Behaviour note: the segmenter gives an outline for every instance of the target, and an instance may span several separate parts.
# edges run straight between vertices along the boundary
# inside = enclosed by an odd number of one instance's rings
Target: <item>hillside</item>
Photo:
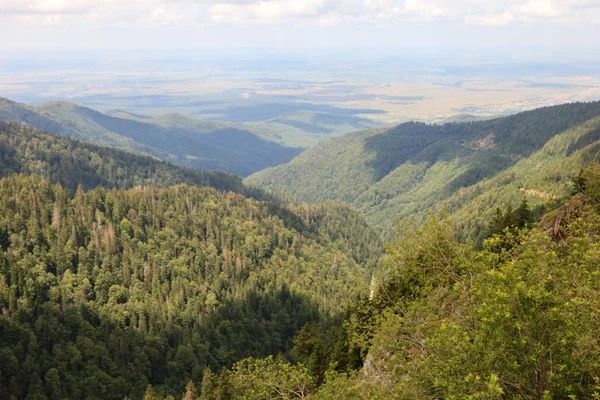
[[[220,172],[210,171],[200,171],[178,167],[147,156],[137,155],[121,150],[93,145],[45,133],[18,123],[0,122],[0,178],[13,174],[35,174],[49,178],[52,183],[59,183],[74,193],[80,185],[85,189],[91,189],[100,186],[111,188],[131,188],[139,186],[165,187],[182,183],[199,186],[210,186],[219,190],[230,191],[248,195],[263,196],[259,191],[246,187],[240,177]]]
[[[123,149],[137,153],[150,155],[181,166],[205,170],[217,170],[244,176],[271,166],[279,165],[290,160],[305,148],[313,145],[328,137],[337,136],[354,130],[376,126],[374,122],[364,118],[315,112],[305,112],[287,113],[266,122],[239,123],[200,120],[186,115],[174,113],[151,117],[118,110],[114,110],[105,114],[69,102],[53,101],[35,107],[11,101],[0,97],[0,121],[21,122],[41,130],[95,144]]]
[[[382,229],[390,238],[399,219],[406,218],[419,223],[423,221],[429,211],[438,210],[447,204],[451,212],[456,214],[461,236],[479,241],[485,236],[485,222],[496,207],[508,203],[517,203],[525,195],[533,206],[541,205],[550,199],[563,197],[569,191],[568,181],[583,165],[596,157],[595,144],[600,138],[600,101],[549,107],[492,120],[438,125],[428,125],[420,123],[406,123],[390,129],[378,129],[359,132],[323,142],[306,151],[287,164],[257,172],[246,180],[250,183],[277,191],[285,192],[305,201],[318,202],[329,199],[351,203],[364,212],[369,222]]]
[[[58,116],[50,113],[46,110],[40,109],[23,103],[19,103],[0,97],[0,121],[24,123],[31,127],[47,132],[84,141],[87,138],[91,141],[96,144],[129,150],[133,152],[143,153],[149,149],[143,145],[135,142],[131,139],[106,130],[98,126],[85,124],[83,121],[73,121],[62,119]],[[68,106],[71,103],[63,103]]]
[[[482,250],[476,251],[469,245],[458,242],[449,221],[434,215],[420,228],[400,232],[400,237],[389,245],[370,297],[346,315],[341,331],[332,340],[307,324],[295,340],[298,365],[273,358],[243,360],[219,377],[210,374],[201,384],[202,399],[211,398],[226,388],[233,398],[261,399],[268,398],[305,399],[529,399],[594,399],[600,396],[597,375],[600,359],[600,344],[597,333],[600,328],[598,266],[600,218],[600,169],[594,165],[578,174],[571,194],[562,205],[549,211],[535,226],[527,225],[520,229],[510,226],[485,242]]]
[[[218,370],[244,358],[290,353],[295,335],[306,322],[325,325],[368,289],[370,275],[382,249],[378,235],[369,229],[361,215],[342,205],[330,202],[320,205],[301,204],[286,206],[247,198],[240,178],[225,174],[184,169],[147,157],[45,134],[20,124],[0,123],[0,383],[0,397],[29,398],[142,398],[149,384],[164,394],[180,394],[188,381],[201,381],[206,369]]]
[[[155,123],[151,120],[114,117],[67,102],[51,102],[38,107],[33,107],[0,98],[0,120],[26,123],[33,127],[57,134],[100,145],[110,146],[150,155],[181,166],[206,170],[218,170],[245,176],[262,169],[285,162],[301,152],[301,148],[289,147],[264,139],[249,131],[225,124],[209,125],[210,129],[200,132],[195,129],[175,129],[172,125]]]

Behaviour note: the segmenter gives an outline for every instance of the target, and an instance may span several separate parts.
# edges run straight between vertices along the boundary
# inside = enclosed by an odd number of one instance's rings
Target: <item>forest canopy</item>
[[[318,356],[320,347],[312,345],[313,355],[294,365],[281,360],[244,360],[222,376],[227,379],[202,382],[203,392],[213,394],[200,398],[221,399],[214,385],[227,386],[235,398],[260,399],[404,399],[427,398],[504,399],[536,399],[599,398],[600,386],[597,375],[600,360],[599,325],[599,288],[600,167],[593,165],[578,175],[570,198],[563,205],[547,212],[533,228],[511,226],[485,240],[483,250],[479,251],[457,241],[452,227],[443,216],[433,216],[419,229],[404,232],[388,246],[372,297],[347,314],[343,323],[348,353],[362,357],[357,368],[339,368],[340,353],[330,352],[321,370],[310,368],[311,360]],[[296,347],[305,348],[316,338],[305,333],[298,336]],[[285,374],[268,374],[274,369],[289,371]]]
[[[368,287],[370,272],[381,253],[381,240],[368,226],[360,214],[343,205],[331,202],[320,205],[294,204],[287,205],[242,184],[240,178],[222,173],[187,170],[146,157],[51,136],[19,124],[0,124],[0,249],[0,398],[116,398],[142,398],[149,384],[161,394],[179,394],[190,380],[199,384],[208,370],[217,372],[244,358],[291,353],[294,337],[307,321],[317,325],[329,323]]]
[[[216,371],[246,357],[290,352],[294,336],[306,322],[319,323],[342,311],[348,302],[368,289],[369,269],[376,261],[381,244],[356,213],[335,204],[303,208],[301,217],[292,210],[276,212],[268,203],[247,199],[238,194],[180,185],[164,189],[146,188],[123,190],[98,188],[87,192],[80,189],[74,194],[42,177],[17,175],[0,180],[0,365],[6,365],[0,377],[0,393],[21,398],[35,394],[52,398],[121,398],[125,395],[140,398],[149,383],[164,393],[180,393],[189,380],[200,381],[207,366]]]

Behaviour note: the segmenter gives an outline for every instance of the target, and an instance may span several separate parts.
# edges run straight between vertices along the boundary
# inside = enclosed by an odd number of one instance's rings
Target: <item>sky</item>
[[[172,49],[238,47],[258,47],[287,49],[302,48],[365,48],[381,46],[421,46],[425,45],[498,46],[526,45],[549,46],[600,45],[600,0],[0,0],[0,51],[17,51],[37,49]]]

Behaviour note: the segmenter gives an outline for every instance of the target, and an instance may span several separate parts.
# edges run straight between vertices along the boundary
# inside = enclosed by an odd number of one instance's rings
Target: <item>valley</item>
[[[599,337],[600,119],[597,60],[592,56],[557,62],[557,50],[508,53],[429,52],[411,49],[404,54],[323,52],[315,56],[253,53],[234,57],[225,53],[138,53],[102,58],[80,52],[63,60],[56,53],[43,62],[0,54],[0,112],[0,399],[286,400],[301,399],[529,399],[598,398]]]
[[[0,0],[0,400],[600,400],[600,0]]]

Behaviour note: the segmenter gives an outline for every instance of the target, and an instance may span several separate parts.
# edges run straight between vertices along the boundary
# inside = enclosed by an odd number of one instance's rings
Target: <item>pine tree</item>
[[[530,209],[527,201],[524,196],[520,205],[515,211],[515,217],[516,227],[521,228],[528,227],[533,221],[533,215]]]

